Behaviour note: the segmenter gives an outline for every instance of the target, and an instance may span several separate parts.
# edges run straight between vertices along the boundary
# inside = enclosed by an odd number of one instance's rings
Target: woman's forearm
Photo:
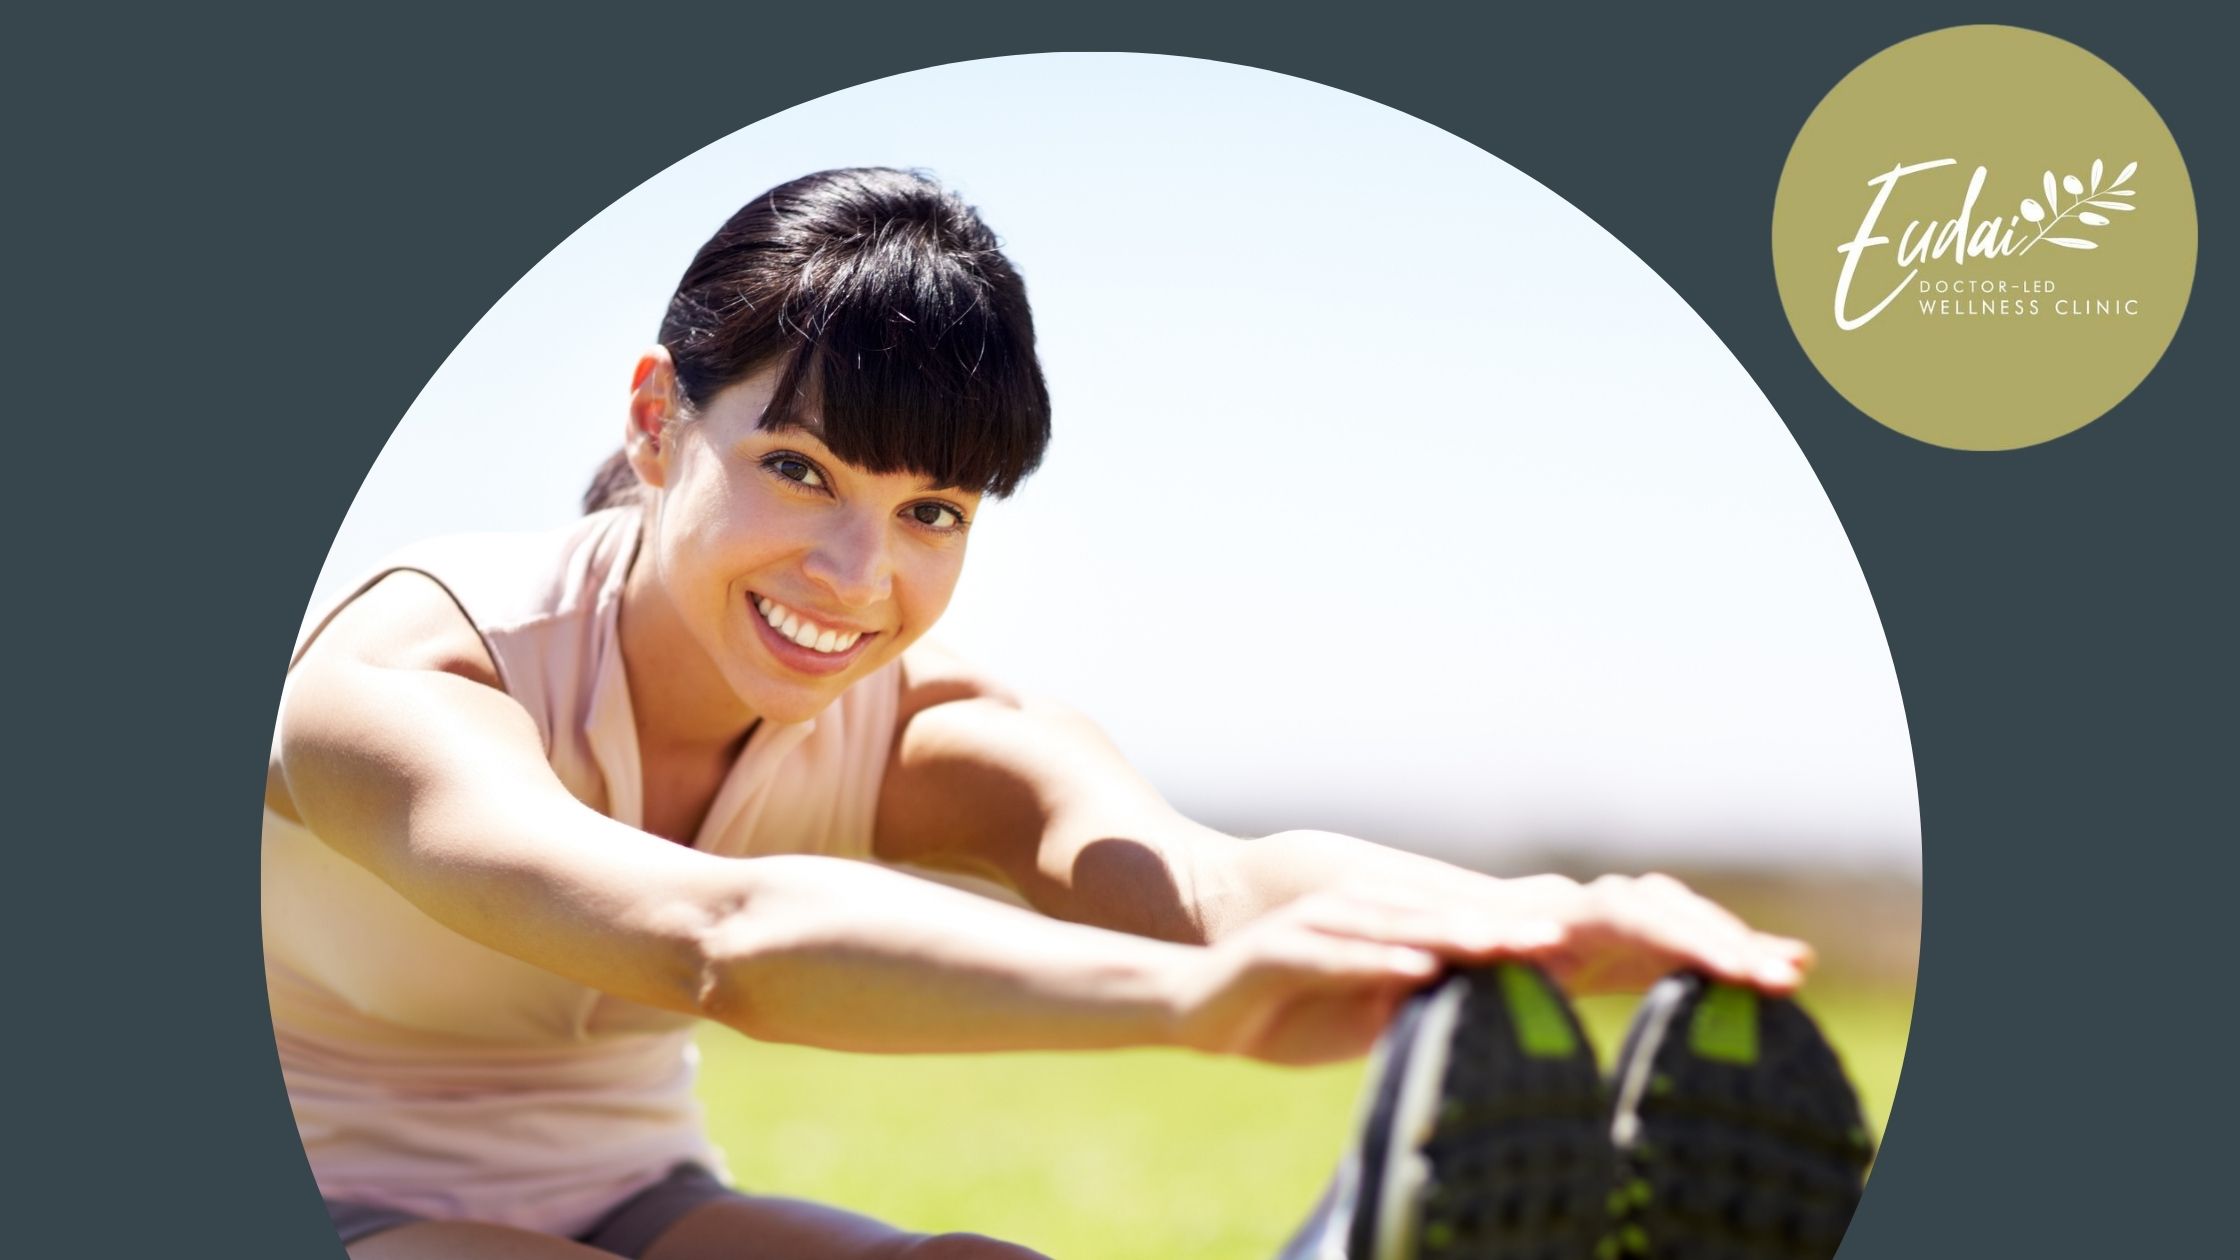
[[[1217,847],[1199,859],[1217,869],[1199,874],[1199,885],[1220,891],[1206,918],[1208,939],[1216,939],[1270,911],[1305,896],[1325,892],[1356,894],[1392,893],[1433,904],[1452,905],[1457,899],[1480,902],[1489,914],[1500,914],[1523,884],[1544,895],[1558,885],[1576,889],[1575,882],[1558,876],[1537,876],[1511,881],[1341,834],[1300,829]]]
[[[825,857],[775,856],[736,863],[736,889],[703,937],[701,1009],[706,1015],[757,1038],[864,1052],[960,1052],[1011,1049],[1104,1048],[1174,1041],[1180,979],[1200,951],[1096,928],[1064,923],[875,865]]]

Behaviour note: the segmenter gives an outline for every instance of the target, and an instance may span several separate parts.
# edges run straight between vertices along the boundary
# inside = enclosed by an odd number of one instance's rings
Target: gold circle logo
[[[1783,168],[1774,204],[1772,244],[1776,282],[1785,312],[1805,352],[1839,393],[1879,423],[1927,443],[1967,450],[2006,450],[2042,443],[2089,424],[2129,395],[2155,366],[2173,338],[2192,288],[2198,239],[2193,189],[2173,136],[2138,88],[2093,54],[2052,36],[2012,27],[1983,25],[1937,30],[1885,49],[1845,77],[1808,117]]]

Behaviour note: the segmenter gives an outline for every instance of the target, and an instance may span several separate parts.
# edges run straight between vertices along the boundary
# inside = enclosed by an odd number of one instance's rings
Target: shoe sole
[[[1686,973],[1661,980],[1643,1000],[1621,1050],[1614,1078],[1610,1136],[1620,1174],[1608,1205],[1614,1226],[1598,1252],[1600,1260],[1651,1257],[1661,1260],[1823,1260],[1833,1255],[1857,1203],[1872,1150],[1855,1096],[1835,1054],[1806,1013],[1793,1002]]]
[[[1349,1225],[1347,1255],[1358,1260],[1586,1260],[1605,1231],[1605,1202],[1614,1170],[1606,1130],[1607,1106],[1588,1036],[1558,988],[1536,966],[1510,962],[1456,971],[1403,1006],[1379,1051],[1360,1151],[1358,1207]]]

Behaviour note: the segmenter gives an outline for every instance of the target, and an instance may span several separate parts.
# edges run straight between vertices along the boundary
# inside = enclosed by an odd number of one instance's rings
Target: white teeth
[[[779,634],[804,648],[828,654],[848,650],[861,638],[861,632],[842,632],[820,627],[767,597],[757,596],[756,606],[765,619]]]

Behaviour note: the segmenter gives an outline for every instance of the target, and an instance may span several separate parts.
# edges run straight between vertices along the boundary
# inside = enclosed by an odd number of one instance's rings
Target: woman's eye
[[[783,478],[814,488],[822,488],[825,483],[818,469],[807,460],[797,456],[781,454],[770,457],[764,465]]]
[[[948,531],[961,528],[965,523],[961,513],[951,506],[941,503],[929,502],[914,505],[907,509],[908,514],[920,525],[939,530]]]

